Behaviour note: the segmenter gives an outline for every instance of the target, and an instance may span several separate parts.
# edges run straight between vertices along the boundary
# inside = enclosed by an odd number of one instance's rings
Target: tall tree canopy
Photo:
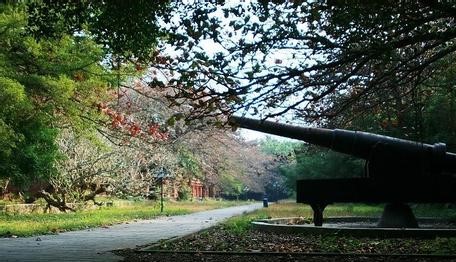
[[[94,39],[98,44],[102,45],[107,53],[122,61],[132,59],[148,62],[153,55],[152,53],[162,33],[159,27],[157,16],[166,10],[168,1],[147,1],[143,0],[129,1],[116,0],[114,1],[54,1],[46,0],[44,1],[33,1],[27,4],[28,16],[27,31],[37,38],[58,38],[66,34],[84,34]]]
[[[405,1],[398,3],[390,1],[349,3],[341,1],[258,1],[233,3],[228,1],[202,2],[160,1],[154,4],[139,0],[134,2],[111,1],[94,3],[86,1],[54,4],[51,0],[29,4],[28,30],[38,37],[51,37],[65,33],[75,33],[84,32],[104,46],[107,53],[121,59],[133,60],[153,67],[167,70],[166,77],[150,79],[152,86],[169,85],[179,92],[169,97],[176,104],[182,104],[182,98],[191,101],[192,115],[188,118],[199,118],[203,116],[229,114],[240,112],[265,118],[289,114],[307,121],[334,119],[347,111],[357,114],[379,110],[385,102],[401,99],[410,100],[422,95],[420,87],[431,79],[442,75],[451,66],[456,48],[454,41],[456,36],[455,21],[456,5],[449,1]],[[353,119],[338,119],[337,124],[345,124]],[[161,52],[155,52],[157,44]]]
[[[165,168],[183,179],[210,173],[214,181],[221,172],[228,181],[240,186],[241,176],[256,175],[263,170],[269,159],[263,159],[257,154],[250,154],[259,159],[256,165],[241,160],[236,152],[241,146],[235,149],[233,155],[213,154],[210,162],[205,151],[200,151],[204,157],[192,152],[196,160],[188,165],[177,166],[180,148],[192,148],[190,139],[195,140],[196,134],[191,134],[176,111],[185,110],[185,105],[171,110],[165,97],[173,93],[171,88],[146,85],[159,75],[143,68],[146,64],[155,62],[149,59],[157,57],[154,51],[159,33],[156,28],[157,18],[149,14],[161,10],[161,5],[140,2],[138,6],[132,7],[119,2],[66,2],[43,1],[24,4],[0,4],[0,23],[0,101],[2,105],[0,109],[0,180],[13,180],[15,186],[22,186],[25,191],[29,185],[40,181],[52,186],[53,190],[39,192],[49,203],[67,211],[66,201],[94,199],[96,193],[106,191],[106,184],[110,184],[111,190],[131,194],[148,195],[155,171]],[[205,133],[199,133],[198,139],[207,146],[210,142],[207,136],[210,132],[216,137],[231,140],[234,134],[205,128]],[[224,152],[219,143],[213,142],[213,147]],[[170,139],[173,143],[161,143]],[[165,121],[169,129],[162,126]],[[135,17],[127,16],[137,12]]]
[[[14,179],[17,185],[30,183],[36,180],[47,178],[55,171],[54,164],[59,155],[55,141],[59,128],[69,126],[80,131],[94,129],[94,123],[85,119],[101,119],[94,104],[105,99],[107,92],[110,88],[110,78],[106,76],[107,71],[101,64],[103,58],[100,46],[89,39],[81,38],[65,35],[57,39],[48,39],[39,41],[27,35],[24,29],[26,25],[26,11],[20,6],[0,5],[0,71],[0,133],[2,138],[0,144],[0,176]]]
[[[173,82],[180,91],[177,97],[201,101],[194,107],[196,115],[207,114],[241,112],[259,116],[263,118],[283,115],[289,112],[295,116],[305,120],[331,119],[348,110],[356,114],[375,111],[386,102],[396,99],[405,99],[415,96],[422,84],[444,73],[452,64],[456,49],[455,40],[456,35],[455,26],[456,5],[449,1],[403,1],[398,3],[390,1],[373,2],[319,1],[255,1],[250,3],[224,4],[199,3],[190,5],[175,3],[174,13],[169,15],[170,33],[168,39],[175,51],[164,67],[178,72]]]

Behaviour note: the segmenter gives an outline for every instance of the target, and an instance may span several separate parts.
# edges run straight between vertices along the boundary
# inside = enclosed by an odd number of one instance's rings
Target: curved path
[[[47,235],[35,237],[23,238],[0,238],[0,261],[113,261],[120,261],[122,258],[110,252],[112,250],[130,248],[156,242],[162,239],[184,236],[215,225],[227,218],[260,208],[261,204],[256,204],[234,207],[199,212],[187,215],[166,217],[161,217],[154,219],[127,223],[111,226],[107,228],[98,228],[80,231],[67,232],[56,235]]]

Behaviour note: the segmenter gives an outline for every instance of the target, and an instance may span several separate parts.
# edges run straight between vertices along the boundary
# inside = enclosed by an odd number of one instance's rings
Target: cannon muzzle
[[[396,178],[410,176],[436,174],[448,174],[452,175],[456,174],[456,154],[447,152],[445,143],[437,143],[433,145],[402,139],[364,132],[339,129],[331,129],[308,127],[295,126],[268,121],[232,116],[230,122],[236,126],[271,134],[300,140],[311,144],[320,146],[331,149],[335,151],[363,159],[367,160],[367,176],[374,178],[381,178],[395,176]]]

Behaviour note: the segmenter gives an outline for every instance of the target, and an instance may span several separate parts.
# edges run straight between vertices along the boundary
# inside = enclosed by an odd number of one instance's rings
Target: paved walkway
[[[87,230],[61,233],[57,235],[46,235],[37,237],[21,238],[0,238],[0,261],[113,261],[118,261],[122,259],[110,252],[112,250],[130,248],[151,243],[157,242],[158,240],[187,235],[212,226],[227,218],[260,208],[262,204],[253,204],[251,205],[219,209],[195,213],[187,215],[167,217],[162,217],[151,220],[147,220],[125,224],[115,225],[108,228],[99,228]]]

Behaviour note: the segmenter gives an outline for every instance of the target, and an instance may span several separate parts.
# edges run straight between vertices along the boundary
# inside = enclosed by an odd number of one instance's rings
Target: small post
[[[268,199],[266,195],[263,197],[263,207],[266,208],[268,207]]]
[[[160,200],[160,212],[163,213],[164,206],[163,203],[163,178],[160,178],[160,185],[161,189]]]
[[[160,212],[163,213],[164,205],[164,191],[163,187],[164,179],[170,177],[170,174],[168,170],[164,167],[160,167],[158,170],[154,170],[156,180],[154,181],[158,181],[160,184]]]

